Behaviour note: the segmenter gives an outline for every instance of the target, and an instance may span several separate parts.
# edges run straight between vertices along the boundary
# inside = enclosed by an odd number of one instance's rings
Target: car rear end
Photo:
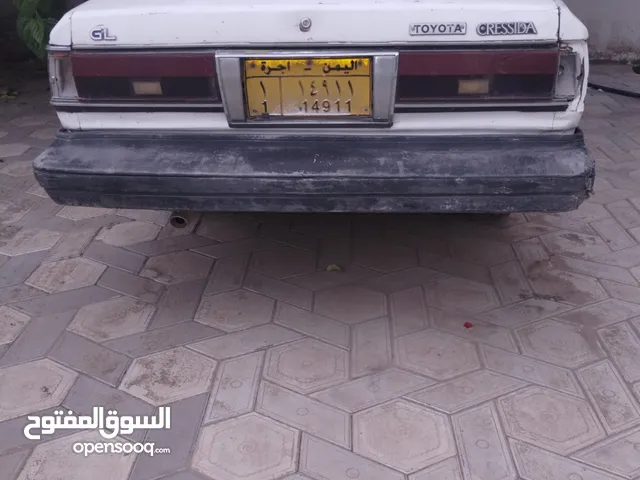
[[[269,0],[228,4],[199,0],[178,3],[91,0],[70,13],[52,32],[49,61],[53,103],[63,126],[54,144],[34,162],[38,180],[56,202],[73,205],[211,211],[287,211],[470,212],[560,211],[575,209],[590,194],[595,169],[577,125],[583,113],[588,63],[585,29],[561,1],[514,0],[301,2]]]

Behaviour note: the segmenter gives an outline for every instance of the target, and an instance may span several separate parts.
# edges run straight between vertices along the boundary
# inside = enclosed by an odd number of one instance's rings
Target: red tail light
[[[103,53],[75,52],[70,55],[71,68],[79,100],[103,101],[168,102],[216,102],[220,100],[216,81],[215,60],[213,52],[203,53]]]
[[[558,49],[533,50],[519,49],[521,50],[433,51],[406,51],[400,53],[397,98],[397,103],[457,102],[464,101],[552,101],[558,69],[559,53]]]

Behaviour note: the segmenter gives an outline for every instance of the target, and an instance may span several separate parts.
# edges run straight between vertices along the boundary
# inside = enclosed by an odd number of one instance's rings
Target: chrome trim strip
[[[229,125],[233,127],[239,127],[263,129],[274,128],[293,127],[291,128],[348,127],[352,128],[359,127],[366,127],[371,128],[388,126],[388,123],[374,122],[372,118],[360,118],[354,117],[348,118],[338,117],[332,118],[328,117],[322,118],[300,118],[276,120],[269,120],[265,121],[260,119],[243,122],[239,122]]]
[[[216,71],[218,80],[219,92],[229,124],[246,121],[246,116],[244,108],[244,96],[242,78],[241,60],[238,57],[228,56],[220,54],[216,54]]]
[[[71,50],[71,46],[62,46],[48,45],[45,49],[49,52],[70,52]]]
[[[52,98],[50,104],[55,107],[59,107],[91,109],[93,108],[97,109],[108,108],[136,109],[146,108],[151,109],[165,109],[169,108],[177,110],[193,110],[217,108],[222,108],[222,103],[199,103],[195,104],[183,103],[132,103],[125,102],[113,103],[105,102],[97,103],[74,101],[68,101]]]
[[[382,45],[375,42],[351,43],[347,45],[343,43],[315,42],[311,46],[321,48],[373,48],[420,47],[429,47],[438,48],[450,46],[464,46],[474,48],[482,47],[523,46],[533,46],[537,47],[545,45],[550,46],[558,44],[557,40],[549,39],[535,39],[519,42],[513,42],[513,40],[503,40],[497,39],[490,42],[472,42],[468,41],[444,42],[437,41],[429,42],[420,41],[406,42],[401,41],[395,42],[386,42]],[[221,43],[214,45],[205,45],[197,44],[168,45],[156,45],[153,49],[213,49],[218,48],[227,49],[231,48],[246,49],[248,44],[234,43]],[[251,43],[252,47],[272,49],[310,48],[309,42],[297,43],[293,42],[276,44],[270,43]],[[98,45],[82,44],[77,50],[113,50],[115,45]],[[129,44],[119,44],[114,48],[121,49],[149,50],[149,45]]]
[[[223,57],[240,58],[242,59],[256,57],[268,59],[271,58],[296,58],[319,57],[333,58],[334,57],[373,57],[390,53],[394,54],[397,52],[388,52],[377,50],[357,50],[352,48],[343,50],[324,50],[320,49],[316,50],[290,50],[282,49],[265,51],[257,49],[246,49],[236,51],[230,51],[226,50],[216,52],[216,57]]]
[[[481,110],[488,108],[507,108],[511,107],[515,108],[520,107],[539,107],[543,108],[548,107],[567,107],[571,102],[560,102],[497,102],[473,103],[469,102],[441,103],[396,103],[394,108],[407,110],[416,109],[431,109],[454,108],[476,109]]]
[[[216,49],[209,47],[197,49],[192,47],[178,48],[156,47],[137,48],[121,47],[114,48],[112,45],[108,50],[101,48],[76,48],[65,50],[77,53],[86,53],[89,51],[100,50],[100,55],[109,55],[111,54],[118,55],[164,54],[195,54],[204,56],[209,55],[213,58],[216,54]]]
[[[52,99],[58,97],[60,94],[60,81],[61,77],[60,68],[60,62],[54,57],[48,57],[47,65],[48,77],[51,95]]]

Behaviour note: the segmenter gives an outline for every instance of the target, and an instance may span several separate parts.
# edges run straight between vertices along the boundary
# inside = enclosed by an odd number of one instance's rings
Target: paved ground
[[[31,177],[30,162],[49,142],[57,126],[42,88],[0,110],[0,449],[0,480],[119,480],[274,479],[449,480],[470,479],[587,480],[640,479],[640,101],[593,92],[583,127],[600,168],[595,196],[578,211],[560,215],[513,215],[505,219],[465,216],[205,216],[194,231],[176,231],[166,226],[167,213],[58,207],[47,199]],[[95,455],[87,459],[72,452],[72,442],[98,440],[95,432],[60,431],[34,442],[22,435],[28,413],[54,411],[58,405],[85,414],[96,404],[130,415],[151,414],[160,405],[172,406],[172,430],[137,431],[125,438],[172,448],[171,455]]]
[[[640,95],[640,75],[634,73],[632,69],[627,65],[617,65],[597,64],[591,66],[591,69],[589,81],[594,84],[631,92]]]

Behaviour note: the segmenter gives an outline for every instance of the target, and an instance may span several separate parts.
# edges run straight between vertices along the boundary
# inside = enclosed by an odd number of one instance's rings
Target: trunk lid
[[[413,44],[449,43],[453,44],[490,43],[554,42],[558,40],[559,22],[559,7],[553,0],[236,0],[232,2],[225,0],[91,0],[71,11],[71,42],[74,47],[140,48],[159,47],[291,46]],[[303,19],[311,20],[311,27],[306,31],[300,26]],[[464,23],[467,32],[461,32]]]

